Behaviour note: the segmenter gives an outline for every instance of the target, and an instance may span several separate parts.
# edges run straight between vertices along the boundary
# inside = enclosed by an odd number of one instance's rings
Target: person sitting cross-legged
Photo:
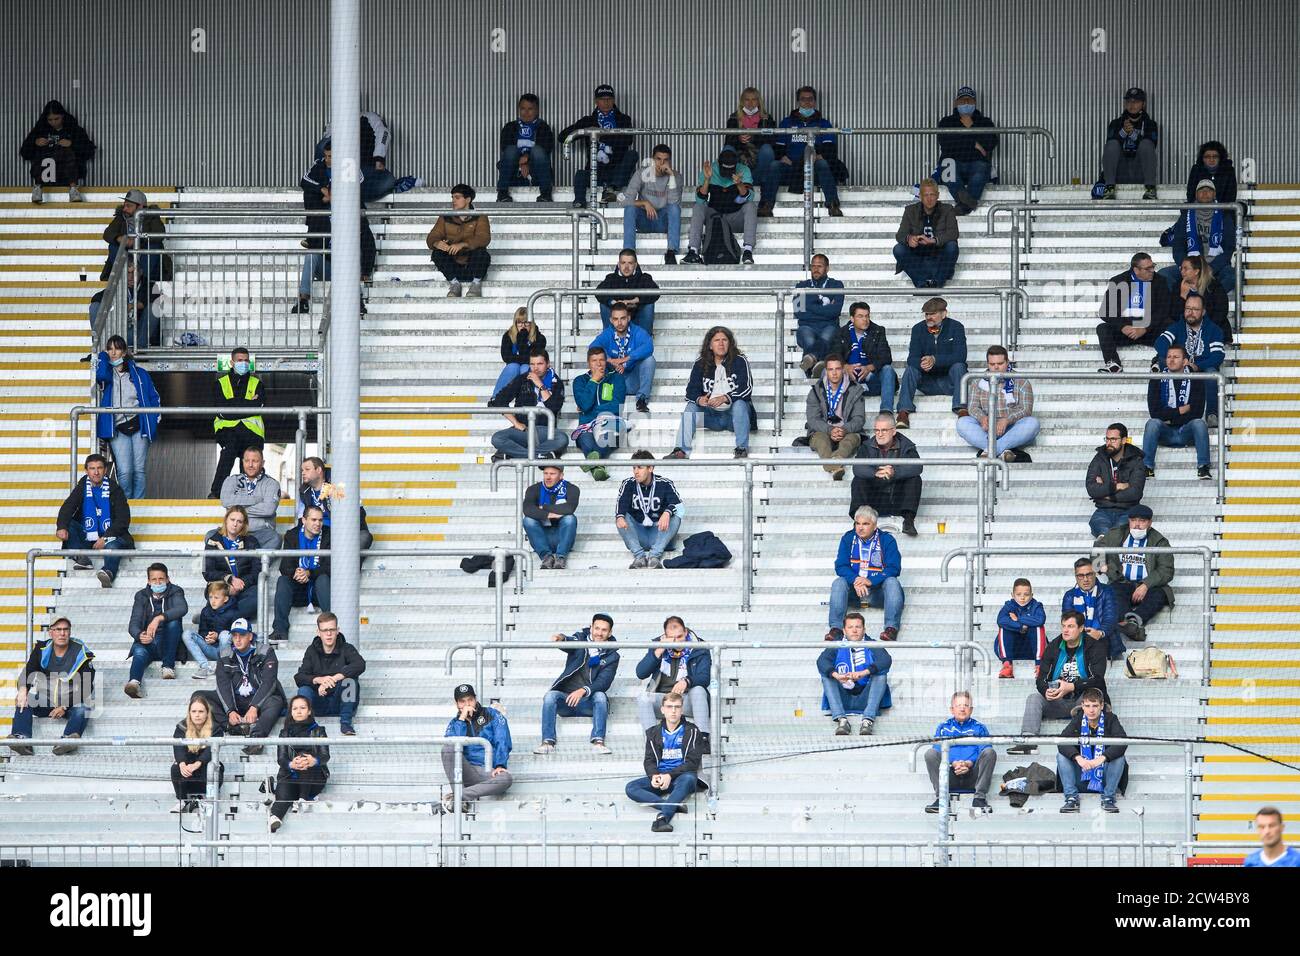
[[[893,534],[878,529],[878,513],[869,506],[858,507],[854,517],[854,527],[840,538],[835,566],[836,577],[831,590],[829,605],[829,628],[825,640],[840,640],[843,636],[843,623],[848,605],[884,607],[884,628],[880,635],[881,641],[897,640],[906,595],[899,579],[901,572],[901,556]]]
[[[622,411],[628,387],[623,376],[609,365],[605,350],[597,345],[587,349],[587,371],[573,380],[573,395],[579,414],[579,425],[570,436],[588,461],[598,463],[581,465],[583,471],[592,474],[594,481],[608,480],[608,472],[601,463],[618,445],[623,426]]]
[[[192,676],[199,681],[213,676],[214,671],[211,665],[231,644],[231,629],[241,622],[247,627],[248,621],[241,613],[237,602],[232,598],[229,585],[222,581],[210,581],[205,590],[206,603],[200,612],[196,630],[183,633],[183,640],[192,660],[200,665]]]
[[[675,691],[664,695],[660,708],[662,719],[646,729],[644,776],[627,783],[626,795],[635,802],[654,805],[658,812],[651,828],[653,832],[672,832],[672,817],[686,809],[685,800],[697,790],[703,756],[710,752],[709,738],[698,726],[683,717],[683,696]]]
[[[1032,383],[1026,378],[1006,378],[998,380],[994,394],[990,395],[990,382],[982,379],[975,383],[967,417],[957,418],[956,429],[959,436],[978,451],[976,456],[983,457],[987,454],[989,429],[994,429],[995,454],[1005,461],[1026,463],[1033,461],[1023,447],[1033,443],[1040,430],[1039,420],[1033,416],[1034,396]],[[986,361],[989,372],[1008,372],[1011,368],[1007,351],[1002,345],[993,345],[987,351]]]
[[[619,651],[611,645],[616,641],[612,635],[613,619],[608,614],[598,613],[593,616],[589,627],[580,629],[572,635],[554,634],[551,639],[555,641],[589,642],[588,648],[565,648],[566,659],[563,671],[543,697],[541,721],[543,742],[532,751],[540,755],[554,753],[557,744],[556,717],[592,717],[590,741],[594,752],[603,756],[613,753],[605,743],[610,691],[620,663]]]
[[[1035,691],[1027,696],[1020,733],[1029,736],[1039,736],[1043,719],[1067,719],[1085,691],[1095,688],[1106,694],[1107,647],[1103,641],[1089,639],[1084,630],[1084,615],[1077,611],[1065,611],[1061,617],[1061,633],[1046,648],[1037,678]],[[1023,755],[1037,753],[1036,744],[1017,744],[1007,749],[1008,755]]]
[[[1171,544],[1162,533],[1152,527],[1153,511],[1148,506],[1139,504],[1130,509],[1128,527],[1117,527],[1098,538],[1094,544],[1100,547],[1126,549],[1118,553],[1105,554],[1105,565],[1109,586],[1114,594],[1119,630],[1131,640],[1146,640],[1146,626],[1162,608],[1173,606],[1174,595],[1171,585],[1175,570],[1174,554],[1168,553],[1149,553],[1147,548],[1168,548]]]
[[[698,358],[692,367],[686,391],[687,404],[682,414],[676,447],[668,458],[689,458],[696,426],[701,420],[705,428],[712,430],[732,430],[735,434],[734,458],[747,458],[750,430],[756,427],[757,419],[752,402],[753,379],[748,358],[740,351],[731,329],[714,325],[705,335]]]
[[[161,675],[164,680],[175,679],[176,652],[181,642],[183,626],[182,622],[188,612],[188,606],[183,589],[170,582],[167,567],[161,563],[152,563],[147,570],[147,586],[135,594],[128,630],[133,642],[128,655],[131,661],[128,680],[123,691],[128,697],[139,698],[144,673],[150,661],[161,661]]]
[[[850,735],[849,713],[861,714],[859,735],[870,735],[889,690],[886,675],[892,664],[891,655],[882,648],[872,648],[864,641],[865,621],[860,612],[848,612],[843,619],[843,636],[850,644],[825,648],[816,661],[825,700],[835,727],[835,736]]]
[[[682,502],[675,485],[670,479],[655,476],[653,464],[634,464],[632,477],[624,480],[620,487],[616,511],[616,527],[625,545],[634,557],[630,569],[663,568],[662,556],[676,534],[680,525]],[[653,453],[639,449],[631,455],[634,462],[654,461]]]
[[[337,616],[329,611],[317,616],[317,633],[304,655],[299,669],[294,678],[298,696],[308,699],[317,716],[339,716],[340,731],[343,736],[355,736],[354,717],[360,698],[359,676],[366,671],[366,662],[357,648],[348,642],[340,631]]]
[[[635,668],[636,679],[647,682],[637,698],[638,714],[643,729],[653,727],[665,694],[675,693],[684,697],[684,709],[700,726],[707,737],[711,714],[709,688],[712,676],[711,650],[692,647],[700,639],[693,630],[688,629],[680,616],[672,615],[665,619],[662,634],[653,640],[658,646],[648,649]]]
[[[532,353],[529,358],[529,371],[507,384],[488,401],[489,407],[522,408],[537,406],[548,408],[557,418],[554,438],[546,438],[545,418],[537,418],[535,453],[538,457],[559,458],[568,444],[568,439],[557,422],[564,400],[564,384],[550,364],[549,353],[543,348]],[[528,418],[507,413],[503,416],[511,423],[509,427],[493,433],[490,440],[496,451],[492,457],[493,462],[510,458],[526,458],[528,454]]]
[[[949,793],[974,789],[972,809],[991,811],[987,797],[997,759],[993,747],[986,744],[960,744],[949,748]],[[972,717],[973,707],[971,695],[966,691],[957,691],[950,698],[950,718],[938,725],[934,733],[934,738],[975,737],[990,737],[986,726]],[[938,744],[926,751],[924,759],[936,797],[935,801],[925,807],[927,813],[940,813],[938,796],[940,785],[939,777],[942,748]]]
[[[530,545],[539,556],[541,569],[566,569],[568,555],[573,548],[578,526],[576,512],[580,498],[580,488],[564,479],[564,467],[558,463],[541,467],[542,480],[530,486],[524,495],[522,525]]]
[[[851,458],[861,443],[865,419],[865,391],[847,380],[843,357],[835,353],[827,355],[823,363],[824,372],[822,379],[812,386],[806,401],[806,427],[808,431],[808,444],[819,458]],[[845,471],[844,466],[825,465],[825,469],[835,481],[843,480]]]
[[[62,739],[80,738],[85,731],[94,702],[94,654],[82,641],[71,638],[72,625],[67,617],[59,617],[48,628],[49,638],[35,643],[25,664],[17,676],[14,713],[8,740],[19,741],[32,738],[34,718],[65,719]],[[14,755],[33,756],[34,747],[13,741],[9,746]],[[53,755],[71,754],[77,749],[75,744],[63,743],[52,748]]]
[[[56,537],[61,541],[63,550],[101,550],[105,552],[103,567],[97,575],[102,587],[111,589],[122,559],[118,556],[110,556],[109,552],[135,549],[129,529],[131,514],[128,500],[120,486],[107,476],[107,460],[100,454],[91,454],[84,460],[85,471],[59,509],[56,524]],[[90,557],[78,556],[73,559],[75,569],[86,570],[92,567]]]
[[[1127,734],[1118,717],[1107,704],[1103,692],[1095,687],[1083,692],[1079,705],[1072,709],[1070,722],[1061,734],[1062,738],[1073,738],[1073,743],[1059,745],[1055,771],[1065,793],[1061,813],[1076,813],[1080,811],[1079,787],[1101,794],[1101,809],[1109,813],[1119,813],[1116,793],[1125,788],[1128,769],[1125,753],[1128,745],[1106,745],[1106,737],[1125,739]]]
[[[1017,578],[1013,584],[1012,598],[1004,603],[997,616],[998,632],[995,641],[995,652],[1002,663],[998,678],[1014,678],[1013,660],[1034,660],[1036,678],[1047,642],[1045,625],[1046,613],[1042,604],[1033,597],[1032,583],[1026,578]]]
[[[304,555],[299,557],[285,556],[280,560],[280,575],[276,585],[273,626],[269,641],[278,643],[286,639],[289,631],[289,617],[292,608],[314,605],[322,612],[330,610],[330,556]],[[330,549],[330,529],[324,526],[322,509],[315,506],[305,508],[300,523],[286,532],[280,548],[287,550],[317,551]]]
[[[649,413],[648,402],[656,369],[653,338],[644,328],[632,323],[630,311],[623,304],[615,304],[610,309],[609,324],[591,343],[589,348],[600,348],[604,350],[608,364],[624,377],[626,395],[635,396],[637,412]]]

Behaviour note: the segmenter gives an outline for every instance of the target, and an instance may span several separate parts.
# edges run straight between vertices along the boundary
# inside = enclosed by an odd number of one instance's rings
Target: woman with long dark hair
[[[155,440],[160,419],[159,413],[112,413],[97,414],[96,437],[110,443],[118,483],[129,500],[143,498],[145,493],[148,450],[151,442]],[[94,366],[96,383],[100,386],[100,403],[102,407],[159,407],[162,402],[148,372],[137,365],[129,352],[126,341],[119,335],[108,338],[105,351],[100,351]]]
[[[753,383],[748,360],[740,350],[730,329],[716,325],[705,334],[698,359],[692,368],[687,388],[687,404],[682,414],[677,446],[668,458],[688,458],[696,426],[701,422],[709,430],[731,430],[736,434],[734,458],[747,458],[750,429],[756,426],[756,416],[751,400]]]
[[[295,800],[314,800],[324,790],[328,775],[329,747],[325,746],[280,745],[277,749],[277,761],[280,768],[275,785],[275,799],[270,812],[269,829],[272,834],[279,829],[286,814]],[[289,705],[289,717],[279,735],[283,738],[326,738],[326,730],[316,722],[311,702],[301,695],[292,698]]]

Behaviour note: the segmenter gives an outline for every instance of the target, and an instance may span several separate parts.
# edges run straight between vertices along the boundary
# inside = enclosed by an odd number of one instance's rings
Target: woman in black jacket
[[[1215,185],[1215,202],[1235,202],[1237,198],[1237,180],[1234,165],[1225,146],[1220,141],[1208,141],[1199,146],[1197,162],[1190,168],[1186,190],[1186,198],[1188,203],[1196,201],[1196,186],[1202,179],[1210,179]]]
[[[208,767],[212,756],[211,749],[208,745],[179,744],[173,747],[174,761],[171,767],[171,780],[178,802],[171,812],[183,813],[195,811],[206,791]],[[190,698],[186,718],[176,724],[173,737],[179,740],[192,740],[223,736],[223,725],[213,719],[211,702],[203,692],[197,692]],[[218,792],[223,782],[223,765],[218,761],[216,767]]]
[[[521,307],[516,310],[511,325],[503,335],[501,342],[501,356],[504,367],[493,388],[492,397],[500,392],[502,388],[514,379],[529,372],[529,357],[534,351],[546,348],[546,338],[529,318],[527,308]]]
[[[278,830],[292,802],[296,800],[313,800],[324,790],[328,775],[329,748],[325,746],[292,746],[282,745],[277,748],[277,761],[280,767],[275,786],[275,801],[272,805],[268,828],[273,834]],[[290,701],[289,715],[280,736],[284,738],[326,738],[326,730],[316,722],[310,701],[303,696],[296,696]]]
[[[1187,296],[1193,289],[1201,295],[1205,309],[1205,317],[1214,323],[1223,333],[1224,345],[1231,345],[1233,340],[1231,316],[1228,311],[1229,302],[1227,292],[1214,276],[1213,271],[1201,255],[1188,255],[1178,267],[1180,279],[1179,284],[1172,289],[1171,322],[1182,320]]]
[[[252,621],[256,618],[258,605],[257,593],[259,560],[246,553],[258,547],[257,542],[246,534],[248,519],[246,510],[237,504],[227,510],[221,526],[209,532],[204,539],[204,549],[221,553],[205,558],[203,569],[204,581],[223,581],[229,585],[232,599],[236,602],[240,616]]]

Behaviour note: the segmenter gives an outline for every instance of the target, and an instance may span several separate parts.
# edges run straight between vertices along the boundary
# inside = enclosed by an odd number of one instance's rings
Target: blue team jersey
[[[1244,867],[1291,867],[1300,868],[1300,850],[1290,846],[1281,857],[1271,862],[1265,862],[1262,857],[1263,850],[1258,850],[1248,855],[1243,862]]]

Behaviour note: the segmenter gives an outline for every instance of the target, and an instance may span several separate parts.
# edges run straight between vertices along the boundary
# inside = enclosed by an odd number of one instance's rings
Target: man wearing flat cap
[[[1105,554],[1105,566],[1109,585],[1114,595],[1119,629],[1129,640],[1145,641],[1147,625],[1162,608],[1173,606],[1174,596],[1171,584],[1175,569],[1174,555],[1167,553],[1152,553],[1147,549],[1171,547],[1168,539],[1152,526],[1153,512],[1147,505],[1137,504],[1129,509],[1127,526],[1115,527],[1095,540],[1095,547],[1122,548],[1122,552]]]

